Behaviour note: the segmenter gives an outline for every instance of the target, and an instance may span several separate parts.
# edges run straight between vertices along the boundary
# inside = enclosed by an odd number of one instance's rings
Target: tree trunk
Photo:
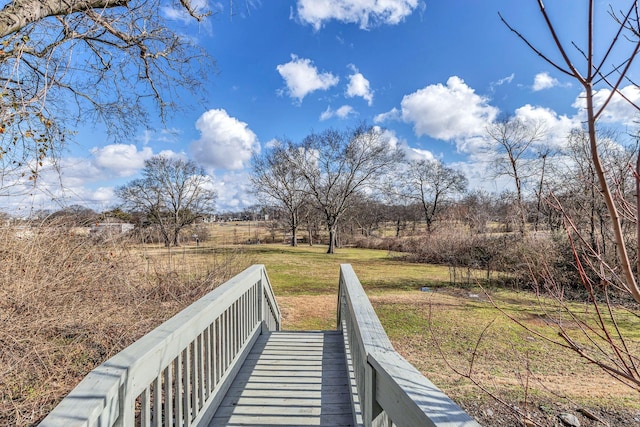
[[[534,231],[538,232],[540,217],[542,201],[542,194],[544,182],[545,169],[546,163],[546,155],[542,156],[543,163],[542,161],[541,175],[538,188],[536,214],[534,226]]]
[[[334,225],[330,227],[329,228],[329,245],[328,249],[327,254],[333,254],[335,253],[336,241],[336,226]]]
[[[516,169],[514,165],[514,169],[513,167],[515,177],[516,187],[517,192],[516,195],[517,199],[518,219],[519,224],[518,225],[519,231],[521,235],[525,235],[526,231],[526,217],[525,210],[522,193],[522,184],[520,178],[516,173]]]
[[[291,239],[291,243],[290,243],[292,247],[296,247],[297,245],[297,230],[298,226],[297,215],[295,211],[291,213],[291,232],[292,236]]]

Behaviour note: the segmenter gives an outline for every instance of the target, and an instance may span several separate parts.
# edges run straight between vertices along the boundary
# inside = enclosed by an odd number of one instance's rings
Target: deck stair
[[[477,423],[394,350],[351,266],[345,263],[340,270],[336,331],[282,331],[280,312],[264,266],[254,265],[197,301],[92,371],[41,423],[42,427],[95,427],[288,426],[319,426],[478,427]]]

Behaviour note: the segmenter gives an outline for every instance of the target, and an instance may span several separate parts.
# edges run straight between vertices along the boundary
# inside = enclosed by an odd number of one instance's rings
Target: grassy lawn
[[[263,245],[259,246],[247,246],[245,250],[257,262],[266,266],[272,284],[277,295],[302,295],[337,294],[340,264],[351,264],[362,282],[367,284],[367,289],[373,292],[418,290],[422,287],[441,286],[449,282],[448,268],[444,267],[404,262],[399,255],[385,251],[347,248],[339,249],[336,254],[326,254],[327,246],[300,246],[295,248],[282,245]]]

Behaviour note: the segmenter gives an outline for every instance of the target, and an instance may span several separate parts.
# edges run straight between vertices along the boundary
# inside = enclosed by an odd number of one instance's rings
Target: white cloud
[[[241,210],[257,203],[257,201],[251,192],[251,185],[248,172],[244,171],[238,171],[236,172],[228,172],[218,177],[214,181],[214,186],[217,193],[217,197],[216,204],[219,211],[230,211]]]
[[[173,128],[163,128],[159,130],[153,129],[144,129],[135,139],[140,145],[146,146],[153,142],[158,143],[156,142],[168,143],[172,144],[180,141],[180,137],[182,133],[181,129]]]
[[[515,75],[513,72],[512,74],[499,80],[494,84],[499,86],[505,84],[505,83],[510,84],[513,80],[515,76]]]
[[[105,203],[112,203],[115,199],[115,193],[113,187],[100,187],[92,192],[91,197],[93,201]]]
[[[600,119],[602,122],[613,123],[619,123],[628,126],[635,126],[639,115],[638,109],[629,103],[629,100],[636,105],[640,105],[640,88],[630,85],[619,89],[626,99],[616,93],[611,99]],[[604,103],[611,93],[610,89],[601,89],[594,92],[594,104],[597,110]],[[580,110],[579,115],[583,121],[586,117],[585,110],[586,106],[585,99],[585,93],[581,92],[577,97],[572,106]]]
[[[495,82],[491,82],[490,85],[490,91],[494,91],[496,87],[501,86],[505,84],[509,84],[512,83],[513,79],[515,78],[515,74],[513,72],[512,74],[499,80]]]
[[[112,144],[99,148],[94,146],[90,151],[93,156],[93,164],[102,169],[105,169],[114,174],[120,177],[124,177],[133,175],[144,167],[144,161],[153,156],[152,148],[148,147],[144,147],[140,152],[134,144]]]
[[[374,123],[382,123],[388,121],[401,119],[401,111],[394,107],[393,109],[387,112],[379,114],[374,117]]]
[[[269,149],[278,147],[282,144],[281,143],[278,139],[273,138],[265,143],[264,146],[265,148]]]
[[[474,136],[462,138],[456,141],[456,145],[458,152],[468,154],[470,159],[481,163],[484,162],[491,161],[487,157],[487,153],[490,153],[489,157],[493,157],[493,153],[491,150],[493,143],[486,135],[480,134]]]
[[[298,0],[297,5],[298,16],[302,22],[313,26],[316,31],[320,29],[326,21],[334,19],[341,22],[358,24],[361,29],[366,29],[373,25],[394,25],[401,22],[414,11],[419,4],[419,0]]]
[[[32,208],[56,210],[65,205],[80,204],[99,211],[108,208],[113,202],[113,188],[101,187],[93,190],[89,184],[97,181],[114,178],[112,173],[95,165],[92,159],[84,158],[69,157],[57,159],[55,163],[50,159],[45,160],[36,182],[28,181],[26,177],[18,178],[11,189],[11,197],[3,199],[2,207],[7,209],[18,215],[22,216]]]
[[[327,120],[333,117],[337,117],[341,119],[345,119],[350,115],[355,115],[356,113],[350,105],[344,105],[333,111],[329,105],[326,110],[320,115],[320,120],[323,121]]]
[[[436,158],[431,151],[407,146],[403,146],[406,159],[413,161],[417,161],[424,160],[432,161],[436,159]]]
[[[235,170],[242,169],[249,160],[254,152],[259,152],[260,146],[258,139],[254,132],[249,129],[248,124],[228,115],[224,109],[212,109],[201,115],[196,122],[196,127],[201,133],[200,139],[192,143],[190,148],[193,158],[198,162],[207,166],[220,169]]]
[[[409,146],[408,142],[404,139],[400,139],[393,130],[387,129],[382,129],[378,127],[373,128],[378,131],[382,131],[382,137],[392,149],[399,148],[407,160],[420,160],[425,159],[432,160],[436,157],[429,151]]]
[[[545,132],[545,138],[542,142],[552,147],[560,148],[566,145],[568,136],[572,129],[580,127],[580,122],[574,118],[570,118],[564,115],[558,115],[555,111],[546,108],[527,104],[515,110],[515,116],[525,123],[537,123],[542,125]]]
[[[318,70],[310,59],[300,58],[293,54],[291,56],[292,60],[287,63],[278,65],[276,69],[285,81],[289,96],[296,99],[301,102],[306,95],[317,90],[326,90],[338,84],[339,78],[328,72],[319,73]]]
[[[346,96],[351,98],[357,96],[361,97],[366,100],[369,106],[371,106],[373,101],[373,92],[370,88],[370,84],[368,80],[361,74],[355,66],[351,64],[349,67],[353,73],[349,77],[349,81],[346,92]]]
[[[428,86],[404,97],[401,103],[402,118],[405,122],[413,123],[415,132],[418,136],[425,135],[438,139],[447,140],[467,137],[483,133],[487,123],[491,122],[498,115],[498,109],[488,104],[488,99],[478,95],[457,76],[453,76],[448,79],[446,86],[438,84]]]
[[[559,85],[558,79],[551,77],[548,73],[544,72],[536,75],[534,78],[533,91],[540,91],[546,89],[552,88]]]
[[[112,144],[102,147],[95,147],[89,150],[90,157],[63,157],[55,160],[51,158],[45,159],[35,184],[19,173],[14,176],[15,180],[11,183],[11,194],[16,196],[7,208],[16,212],[26,212],[30,207],[56,210],[65,205],[78,204],[100,211],[112,207],[117,201],[114,192],[115,187],[126,182],[123,178],[135,176],[144,166],[144,162],[155,154],[149,146],[138,151],[135,145],[119,144]],[[185,154],[168,150],[157,153],[170,157],[186,158]],[[28,164],[24,171],[29,172]]]

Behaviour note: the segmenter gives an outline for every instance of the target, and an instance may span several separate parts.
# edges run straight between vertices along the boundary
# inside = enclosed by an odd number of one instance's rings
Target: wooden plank
[[[210,426],[235,426],[239,425],[262,426],[302,426],[306,425],[327,426],[353,426],[353,416],[342,334],[336,331],[318,332],[273,332],[260,337],[214,416]]]

